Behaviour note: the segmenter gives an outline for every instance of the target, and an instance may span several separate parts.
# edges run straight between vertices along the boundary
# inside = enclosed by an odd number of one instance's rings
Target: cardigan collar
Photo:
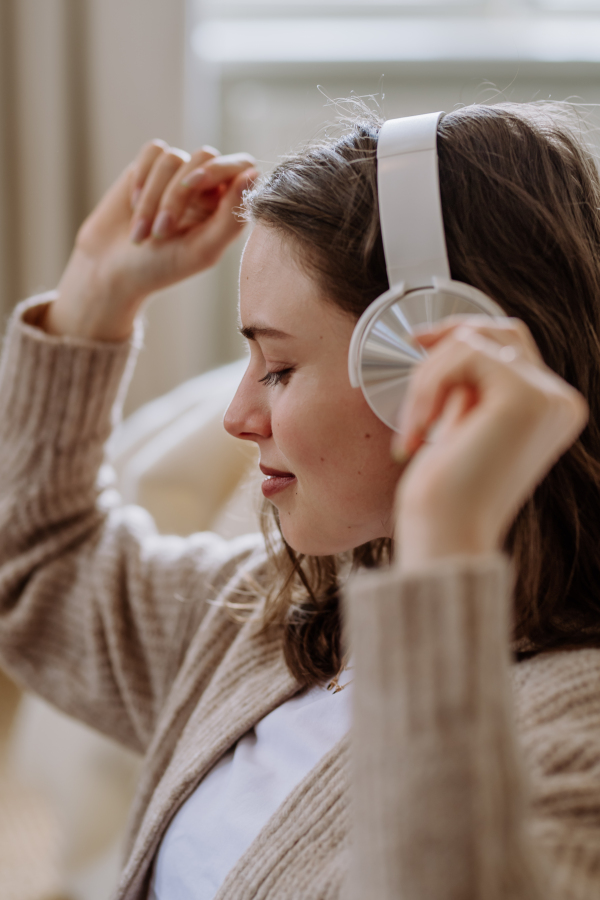
[[[178,681],[179,690],[173,690],[171,696],[178,695],[178,702],[165,712],[150,752],[156,751],[171,728],[180,736],[173,750],[166,749],[171,758],[156,786],[148,785],[149,801],[119,886],[118,897],[129,898],[138,897],[149,876],[154,855],[165,831],[176,812],[222,755],[265,716],[300,690],[300,686],[287,668],[283,655],[280,634],[274,630],[264,633],[258,619],[254,617],[241,628],[216,668],[214,656],[204,644],[203,637],[209,632],[213,642],[217,637],[214,628],[200,629],[188,653]],[[215,674],[199,699],[198,684],[202,677],[203,657],[208,652]],[[230,632],[232,627],[240,629],[222,610],[212,610],[223,618],[221,631]],[[174,725],[182,710],[188,717],[182,731]]]

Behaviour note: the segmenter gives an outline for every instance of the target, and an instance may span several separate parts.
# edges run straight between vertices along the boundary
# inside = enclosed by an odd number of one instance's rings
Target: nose
[[[271,421],[270,410],[264,387],[251,377],[247,370],[226,412],[224,418],[224,427],[229,434],[239,439],[257,441],[271,436]]]

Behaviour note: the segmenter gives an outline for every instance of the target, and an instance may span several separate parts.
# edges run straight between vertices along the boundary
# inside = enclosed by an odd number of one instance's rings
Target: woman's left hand
[[[430,355],[416,368],[401,415],[401,433],[393,439],[393,454],[409,461],[398,486],[396,531],[399,563],[405,570],[438,558],[458,554],[478,554],[500,549],[504,537],[523,503],[566,449],[573,443],[587,423],[588,407],[582,395],[546,366],[528,329],[519,319],[500,320],[482,317],[453,317],[418,335],[417,339]]]
[[[244,153],[220,156],[214,148],[204,146],[191,155],[158,139],[147,143],[108,191],[80,228],[72,254],[58,286],[58,298],[46,308],[45,321],[37,323],[53,334],[107,341],[121,341],[128,338],[141,305],[149,294],[204,270],[216,262],[228,246],[242,231],[244,223],[236,213],[242,201],[243,192],[258,175],[252,157]]]

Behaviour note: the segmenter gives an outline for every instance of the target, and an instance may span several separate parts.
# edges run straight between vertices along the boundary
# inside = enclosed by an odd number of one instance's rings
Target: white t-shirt
[[[317,687],[284,703],[264,718],[218,761],[179,810],[165,833],[157,856],[149,900],[211,900],[233,867],[283,801],[319,761],[349,731],[351,714],[351,685],[343,690],[335,693],[322,687]],[[342,683],[350,679],[343,676]]]

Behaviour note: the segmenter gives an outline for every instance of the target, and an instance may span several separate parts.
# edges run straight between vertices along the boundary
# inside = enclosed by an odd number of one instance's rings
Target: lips
[[[261,486],[264,497],[270,498],[284,490],[292,484],[296,482],[296,476],[292,473],[279,470],[260,464],[259,468],[266,477]]]

